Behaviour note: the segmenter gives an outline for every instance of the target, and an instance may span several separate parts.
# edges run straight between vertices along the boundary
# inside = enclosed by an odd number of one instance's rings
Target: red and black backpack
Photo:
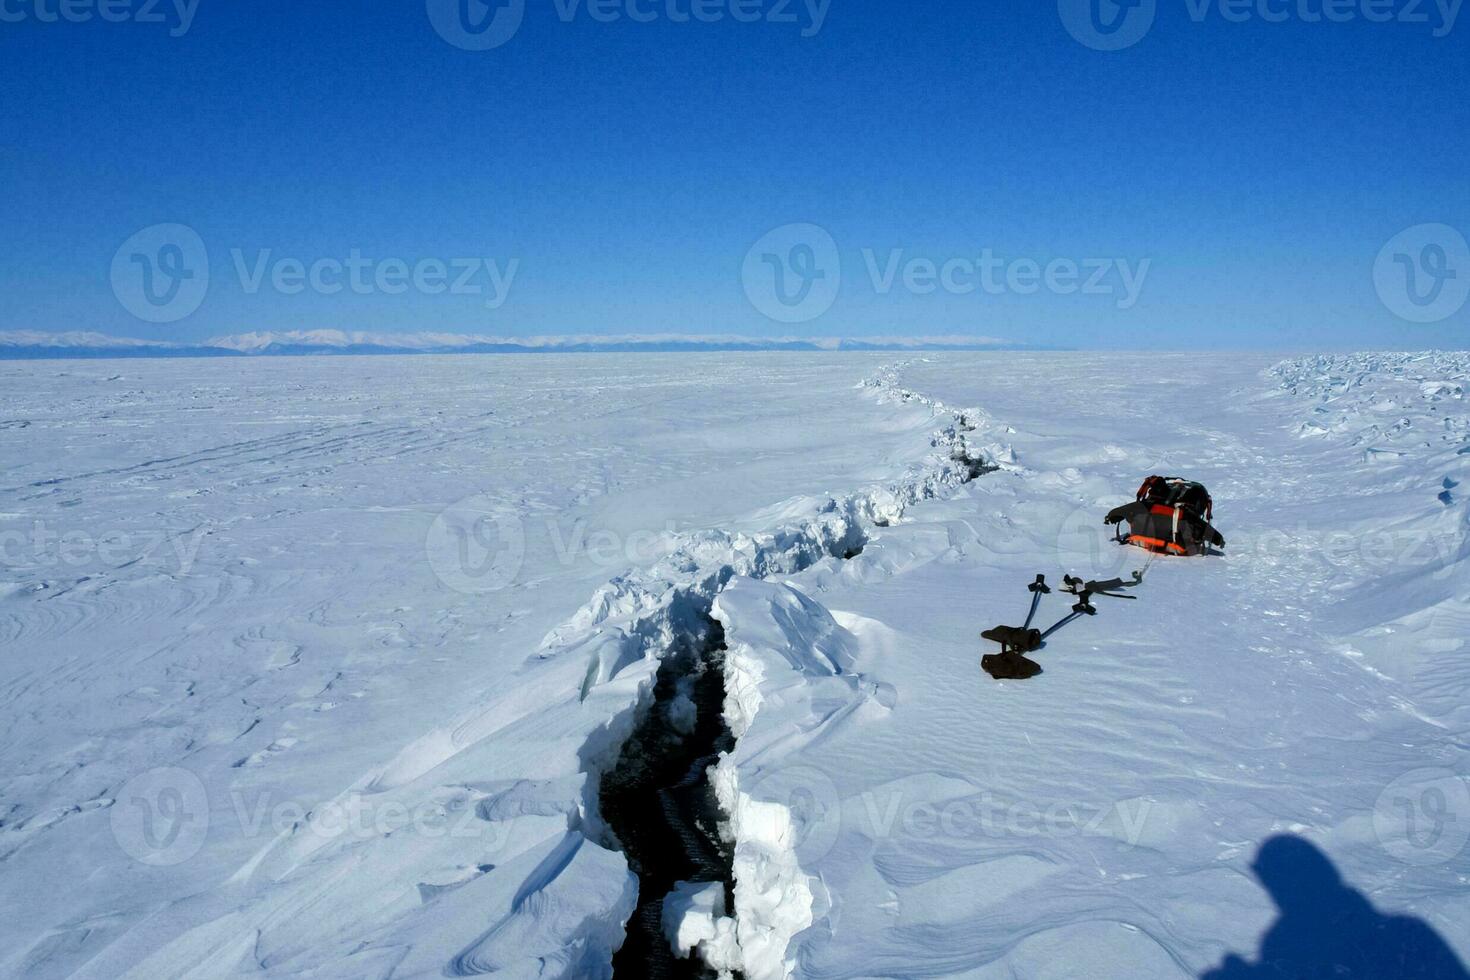
[[[1179,478],[1154,475],[1147,478],[1139,488],[1134,503],[1117,508],[1108,515],[1106,524],[1119,524],[1125,521],[1131,526],[1126,542],[1158,553],[1182,555],[1202,553],[1209,545],[1224,548],[1224,538],[1210,525],[1213,518],[1213,500],[1203,484]]]
[[[1213,504],[1211,496],[1202,484],[1175,477],[1163,477],[1155,475],[1147,478],[1140,487],[1135,498],[1139,501],[1172,509],[1178,505],[1194,515],[1207,521],[1213,520]]]

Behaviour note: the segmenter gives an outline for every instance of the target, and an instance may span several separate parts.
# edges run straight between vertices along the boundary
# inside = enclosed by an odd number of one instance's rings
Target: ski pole
[[[1043,641],[1066,625],[1078,618],[1087,614],[1081,611],[1074,611],[1041,634]]]
[[[1033,594],[1032,602],[1029,613],[1022,630],[1029,629],[1039,607],[1039,603],[1043,594],[1049,593],[1051,589],[1045,583],[1044,574],[1038,574],[1035,582],[1027,587]]]

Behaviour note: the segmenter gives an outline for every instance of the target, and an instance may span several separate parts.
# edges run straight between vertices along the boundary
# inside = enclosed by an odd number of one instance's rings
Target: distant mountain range
[[[391,354],[661,352],[784,351],[981,351],[1050,349],[996,338],[955,336],[839,338],[770,338],[729,335],[585,335],[515,338],[437,333],[393,334],[316,330],[312,331],[256,332],[226,336],[193,343],[154,341],[115,337],[93,332],[46,333],[31,331],[0,333],[0,359],[159,357],[230,357],[284,355],[362,355]]]

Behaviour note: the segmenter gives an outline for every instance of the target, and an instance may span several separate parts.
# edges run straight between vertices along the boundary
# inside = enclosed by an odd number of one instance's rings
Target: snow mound
[[[734,933],[734,921],[727,916],[724,886],[717,882],[705,883],[679,882],[672,893],[664,899],[662,921],[665,936],[676,954],[685,959],[695,955],[715,969],[727,973],[739,967],[739,953]]]

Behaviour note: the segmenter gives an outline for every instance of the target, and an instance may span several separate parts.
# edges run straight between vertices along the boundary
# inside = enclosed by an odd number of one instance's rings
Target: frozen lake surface
[[[733,741],[710,777],[733,875],[731,918],[719,889],[683,889],[669,930],[714,966],[751,977],[1255,976],[1268,928],[1270,956],[1386,969],[1374,950],[1295,941],[1295,890],[1306,887],[1344,932],[1390,936],[1421,965],[1470,958],[1470,573],[1465,480],[1470,461],[1470,354],[1364,355],[1294,359],[1225,355],[943,354],[897,361],[890,355],[745,354],[318,358],[0,363],[0,903],[0,976],[607,976],[639,886],[600,810],[598,787],[652,703],[660,662],[690,653],[670,692],[705,668],[723,673],[723,723]],[[1107,577],[1144,567],[1145,554],[1113,545],[1100,518],[1154,472],[1200,479],[1214,494],[1226,556],[1154,561],[1135,601],[1109,601],[1049,639],[1037,679],[996,683],[979,670],[980,628],[1023,620],[1034,575]],[[694,732],[703,702],[690,693],[656,713],[671,739]],[[1038,618],[1060,619],[1071,597],[1050,595]]]

